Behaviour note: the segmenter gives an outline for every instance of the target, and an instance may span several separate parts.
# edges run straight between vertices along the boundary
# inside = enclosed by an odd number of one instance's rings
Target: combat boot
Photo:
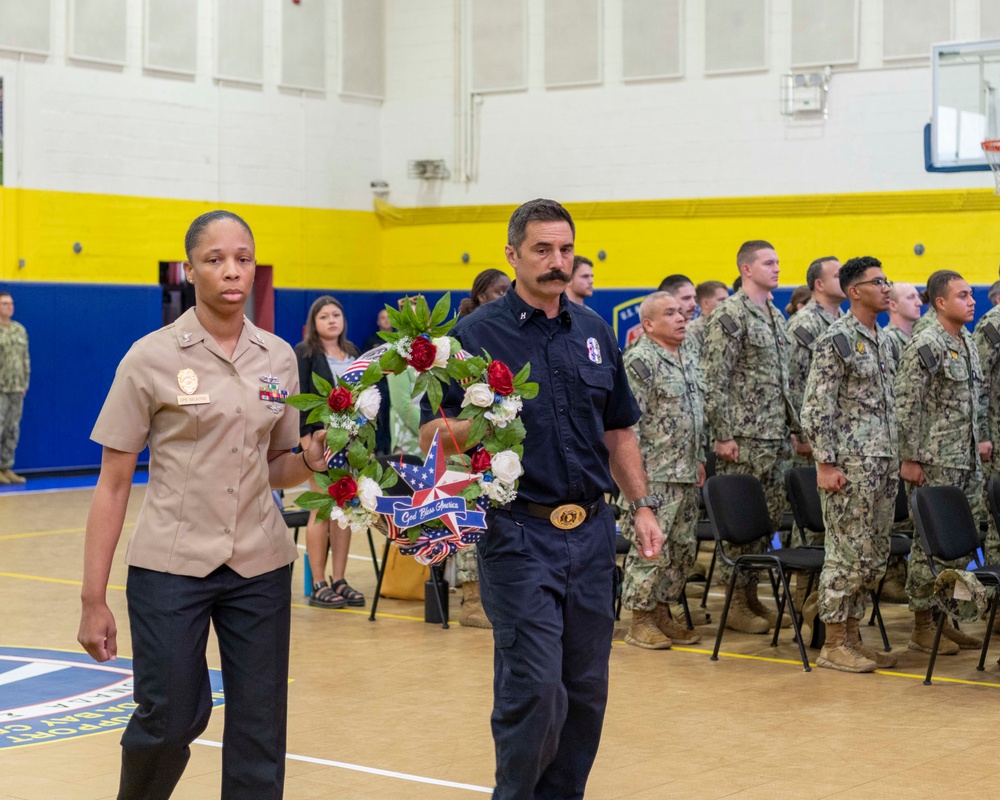
[[[801,614],[807,596],[806,591],[810,581],[810,576],[806,573],[795,573],[795,589],[793,595],[793,603],[795,610]]]
[[[632,620],[625,636],[625,642],[646,649],[656,650],[669,649],[672,645],[672,640],[663,633],[656,624],[656,611],[636,610],[632,611]]]
[[[931,610],[915,612],[915,623],[908,646],[909,649],[926,653],[932,653],[936,626]],[[960,650],[959,645],[942,634],[937,653],[941,655],[956,655]]]
[[[655,623],[659,630],[675,644],[682,645],[692,645],[701,641],[701,636],[693,630],[689,630],[671,617],[668,605],[664,603],[658,603],[655,610]]]
[[[982,639],[967,633],[955,627],[951,620],[947,619],[942,631],[942,639],[946,638],[957,644],[961,650],[977,650],[982,648],[983,643]]]
[[[879,669],[894,668],[898,662],[898,657],[892,653],[870,649],[862,643],[859,628],[859,618],[848,618],[846,622],[846,642],[847,646],[869,660],[874,661]]]
[[[689,610],[692,625],[697,626],[710,624],[712,620],[711,614],[697,605],[689,603]],[[676,607],[670,606],[671,613],[675,615],[678,620],[684,616],[683,606],[676,603]]]
[[[807,646],[820,646],[818,645],[811,645],[815,628],[815,624],[818,617],[818,592],[814,590],[804,601],[802,609],[802,618],[800,622],[800,629],[802,633],[803,641]]]
[[[847,645],[847,623],[826,622],[826,640],[816,661],[817,666],[853,673],[864,673],[873,672],[877,667],[876,662],[864,656],[860,653]]]
[[[726,622],[726,627],[737,632],[755,634],[767,634],[771,627],[767,619],[753,613],[748,605],[746,588],[737,586],[733,590],[732,600]]]
[[[758,596],[757,591],[758,583],[748,585],[746,594],[748,607],[753,614],[766,620],[770,629],[773,627],[777,620],[778,615],[776,610],[772,610],[761,602]],[[790,628],[792,625],[787,606],[785,612],[782,616],[782,629]]]
[[[479,581],[463,581],[462,586],[462,595],[459,622],[460,626],[487,629],[492,629],[492,625],[486,616],[481,603]]]

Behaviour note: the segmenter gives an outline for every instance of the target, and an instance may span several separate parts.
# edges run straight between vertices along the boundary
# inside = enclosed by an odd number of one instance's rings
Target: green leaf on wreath
[[[455,358],[450,358],[447,363],[446,370],[448,375],[452,378],[458,381],[463,381],[473,375],[473,366],[467,361]]]
[[[427,397],[430,403],[431,409],[433,413],[437,413],[440,407],[443,396],[443,391],[441,383],[435,378],[432,375],[427,385]]]
[[[481,488],[477,482],[469,485],[459,492],[459,496],[468,501],[470,505],[476,501],[481,496],[482,492]]]
[[[314,478],[321,489],[326,490],[333,482],[326,472],[321,472],[319,473],[314,473]]]
[[[487,426],[487,421],[484,415],[473,416],[470,425],[469,433],[466,442],[466,446],[470,448],[481,440],[486,432]]]
[[[418,295],[415,314],[417,326],[422,333],[429,328],[430,316],[430,310],[425,297],[422,295]]]
[[[359,440],[354,440],[347,449],[347,457],[349,465],[356,470],[360,470],[367,465],[370,457],[369,449]]]
[[[406,362],[395,349],[390,349],[381,356],[379,362],[384,372],[390,372],[394,374],[399,374],[408,366]]]
[[[323,420],[325,406],[321,406],[311,410],[305,422],[308,424],[321,421],[328,421],[329,417],[328,413],[325,415],[327,420]]]
[[[386,469],[378,482],[381,488],[386,489],[394,487],[398,481],[398,476],[394,469]]]
[[[366,388],[380,381],[383,375],[382,367],[378,361],[372,361],[364,372],[360,380],[360,385]]]
[[[301,411],[307,411],[325,405],[326,399],[317,395],[306,393],[287,397],[284,402]]]
[[[343,449],[347,444],[350,438],[349,432],[341,428],[331,426],[327,431],[327,445],[332,453],[336,453]]]
[[[471,468],[471,459],[467,454],[461,453],[463,454],[453,455],[449,457],[447,463],[450,465],[460,467],[467,470]]]
[[[385,307],[392,327],[398,330],[401,328],[401,324],[403,317],[400,309],[391,307],[387,304]]]
[[[312,376],[313,384],[317,389],[319,394],[328,398],[333,389],[332,385],[323,378],[315,373],[313,373]]]
[[[330,508],[322,508],[317,510],[317,514],[316,519],[321,522],[329,520],[335,503],[331,503]]]
[[[295,499],[295,503],[302,508],[311,510],[321,508],[326,505],[333,503],[333,499],[327,494],[311,491],[306,491],[301,494]]]
[[[518,390],[518,392],[524,400],[530,400],[535,398],[538,393],[538,384],[534,382],[529,382],[522,385]]]
[[[436,326],[443,322],[447,317],[451,310],[450,297],[450,292],[446,292],[439,300],[436,304],[429,318],[429,327]]]
[[[526,363],[518,373],[513,378],[513,383],[515,388],[522,384],[530,376],[530,363]]]
[[[361,426],[358,432],[357,440],[363,444],[366,450],[370,452],[374,450],[375,437],[375,433],[374,429],[375,425],[374,421],[369,421],[369,423]]]

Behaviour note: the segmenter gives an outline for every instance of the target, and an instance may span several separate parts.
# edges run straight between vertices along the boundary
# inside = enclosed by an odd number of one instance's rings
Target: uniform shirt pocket
[[[608,397],[613,389],[614,381],[612,370],[595,366],[579,366],[579,375],[583,385],[579,393],[580,405],[581,410],[586,409],[593,409],[602,414],[606,406]]]

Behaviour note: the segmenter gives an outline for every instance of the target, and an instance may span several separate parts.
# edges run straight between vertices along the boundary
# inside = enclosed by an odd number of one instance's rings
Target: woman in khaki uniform
[[[244,221],[228,211],[214,211],[196,218],[187,232],[185,272],[196,293],[196,305],[174,323],[139,340],[124,357],[91,437],[103,446],[102,467],[87,524],[79,642],[99,663],[117,657],[116,622],[105,600],[109,574],[122,527],[138,454],[149,445],[149,486],[126,553],[128,572],[126,593],[132,642],[136,709],[122,737],[123,756],[119,798],[169,798],[189,759],[189,744],[207,727],[211,709],[206,653],[210,619],[218,636],[226,702],[221,796],[228,798],[281,797],[284,775],[290,599],[290,565],[298,553],[271,495],[271,489],[300,485],[323,460],[322,432],[302,455],[291,453],[298,440],[299,414],[284,404],[284,397],[298,392],[296,360],[290,347],[274,335],[257,329],[242,314],[255,276],[254,236]]]

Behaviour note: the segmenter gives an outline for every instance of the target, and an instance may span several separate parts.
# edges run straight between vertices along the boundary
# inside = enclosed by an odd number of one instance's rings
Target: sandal
[[[313,590],[308,602],[309,606],[332,609],[344,607],[348,603],[347,599],[335,591],[328,585],[326,581],[323,581],[313,584]]]
[[[331,590],[340,596],[346,603],[346,605],[354,607],[361,607],[365,606],[365,598],[362,593],[354,589],[343,579],[333,582],[331,576]]]

